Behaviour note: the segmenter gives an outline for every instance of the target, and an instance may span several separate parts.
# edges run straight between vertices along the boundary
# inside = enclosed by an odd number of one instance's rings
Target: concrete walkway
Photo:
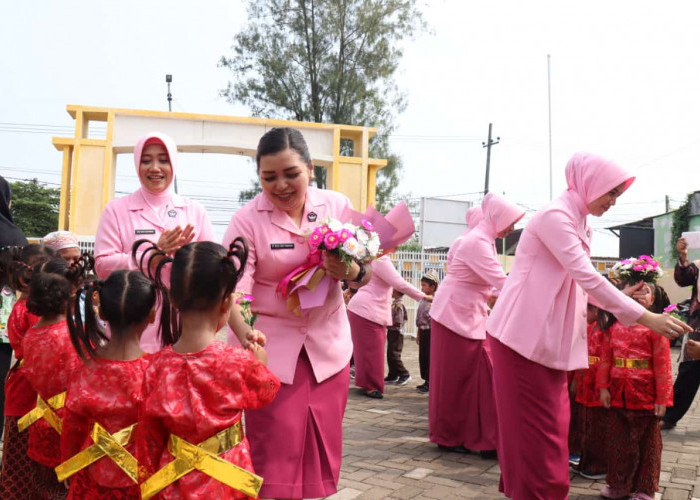
[[[418,393],[415,388],[420,383],[416,345],[413,339],[406,337],[403,360],[414,379],[405,386],[387,386],[384,400],[368,399],[358,388],[351,387],[344,423],[344,454],[338,493],[328,498],[336,500],[355,499],[441,499],[464,498],[488,499],[505,498],[498,492],[499,468],[496,461],[482,459],[477,455],[466,455],[442,452],[428,440],[427,395]],[[663,431],[664,445],[659,499],[679,500],[700,499],[700,412],[696,399],[692,408],[673,431]],[[572,474],[570,499],[586,499],[599,498],[599,492],[605,484],[604,480],[594,481]],[[674,361],[678,358],[679,348],[674,348],[672,354]]]

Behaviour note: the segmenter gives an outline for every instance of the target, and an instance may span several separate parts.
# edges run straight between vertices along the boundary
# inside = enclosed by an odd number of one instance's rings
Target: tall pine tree
[[[388,202],[399,182],[400,158],[389,151],[388,136],[395,129],[394,117],[405,109],[406,101],[394,78],[402,55],[402,42],[413,37],[426,27],[414,0],[249,0],[248,5],[248,24],[234,39],[232,56],[220,58],[220,66],[231,69],[233,79],[221,93],[230,101],[243,103],[251,109],[254,115],[286,119],[379,127],[379,132],[370,143],[370,156],[388,159],[388,166],[379,171],[377,182],[377,208],[383,211],[389,208]],[[316,177],[319,184],[326,182],[324,172],[317,168]],[[351,154],[347,147],[342,149],[344,153]]]

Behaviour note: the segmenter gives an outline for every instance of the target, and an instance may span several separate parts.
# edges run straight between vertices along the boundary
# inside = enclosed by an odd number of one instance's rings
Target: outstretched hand
[[[668,314],[656,314],[646,310],[643,315],[636,321],[650,329],[656,333],[670,339],[674,339],[686,333],[692,332],[693,330],[690,326],[683,322]]]

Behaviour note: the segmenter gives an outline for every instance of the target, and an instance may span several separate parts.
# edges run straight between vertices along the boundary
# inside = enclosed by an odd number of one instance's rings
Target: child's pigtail
[[[76,351],[82,359],[96,358],[96,351],[99,346],[108,341],[108,339],[99,324],[95,310],[94,303],[94,294],[99,293],[104,285],[104,281],[100,280],[95,280],[88,284],[78,289],[75,297],[74,308],[75,314],[72,315],[70,305],[68,309],[67,317],[71,340]],[[84,312],[85,318],[84,323],[80,311],[81,296],[84,296],[85,304]]]
[[[87,253],[83,253],[78,260],[71,263],[66,274],[66,278],[76,287],[80,285],[94,269],[94,258]]]
[[[227,285],[224,295],[225,296],[233,292],[237,284],[243,276],[249,252],[248,245],[245,239],[241,237],[236,237],[231,243],[224,259],[223,260],[224,265],[232,269],[232,274],[230,281]]]
[[[167,264],[173,262],[173,258],[169,256],[157,247],[157,245],[149,240],[143,239],[135,242],[132,248],[132,257],[134,261],[138,263],[140,271],[155,284],[157,295],[160,300],[162,305],[158,333],[158,337],[163,347],[175,343],[179,337],[179,319],[176,311],[171,305],[168,289],[164,284],[162,278],[163,267]],[[145,245],[145,249],[137,261],[137,252]],[[156,259],[159,259],[156,264]]]

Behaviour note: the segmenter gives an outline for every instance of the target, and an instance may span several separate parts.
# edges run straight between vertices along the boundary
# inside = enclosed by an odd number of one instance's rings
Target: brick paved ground
[[[344,423],[344,440],[343,463],[338,493],[328,498],[336,500],[354,499],[436,499],[467,498],[486,499],[503,498],[498,491],[499,468],[496,461],[483,460],[477,455],[464,455],[440,452],[427,438],[427,395],[416,392],[415,387],[422,382],[418,377],[417,346],[408,336],[404,348],[403,360],[414,378],[404,387],[388,386],[383,401],[366,398],[357,388],[351,387]],[[700,411],[696,400],[690,411],[673,431],[663,431],[664,444],[659,499],[679,500],[700,499]],[[570,496],[571,500],[598,498],[605,481],[588,480],[572,474]],[[677,358],[678,348],[674,348],[673,359]]]

